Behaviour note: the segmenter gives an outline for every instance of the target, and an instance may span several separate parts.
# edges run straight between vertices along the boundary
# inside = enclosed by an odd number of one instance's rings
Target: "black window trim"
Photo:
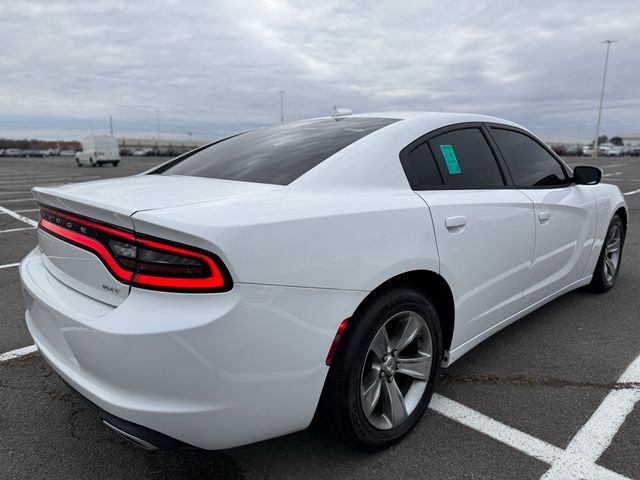
[[[522,190],[531,189],[535,190],[540,189],[550,189],[565,188],[574,184],[573,179],[572,171],[566,164],[553,150],[532,134],[520,128],[514,126],[496,123],[485,123],[485,127],[490,138],[501,158],[503,164],[509,172],[514,188]],[[492,134],[492,129],[500,129],[514,132],[522,134],[532,140],[544,149],[560,165],[561,169],[565,175],[566,182],[555,185],[523,186],[516,184],[510,171],[508,162],[502,154],[497,143]]]
[[[484,123],[480,122],[463,122],[446,126],[431,131],[411,142],[400,151],[399,158],[403,172],[402,160],[416,148],[425,142],[430,151],[443,184],[441,185],[413,185],[407,175],[408,182],[412,190],[417,191],[440,190],[495,190],[514,189],[513,180],[511,174],[506,165],[502,156],[498,150]],[[494,159],[505,184],[501,186],[463,186],[445,185],[443,175],[432,148],[429,142],[434,138],[440,135],[454,131],[467,129],[474,128],[479,130],[485,139],[494,157]]]

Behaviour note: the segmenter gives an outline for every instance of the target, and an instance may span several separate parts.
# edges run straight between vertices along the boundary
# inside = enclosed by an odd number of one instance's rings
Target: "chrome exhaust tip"
[[[155,451],[159,449],[158,447],[146,441],[118,428],[102,418],[103,423],[112,430],[120,435],[130,442],[146,450],[151,451]]]

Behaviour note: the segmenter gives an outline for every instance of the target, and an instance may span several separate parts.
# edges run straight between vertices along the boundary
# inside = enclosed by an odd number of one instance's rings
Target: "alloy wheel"
[[[611,283],[615,277],[620,261],[620,254],[622,239],[622,233],[620,225],[614,224],[611,228],[609,236],[605,247],[604,268],[605,279],[607,283]]]
[[[432,367],[433,357],[433,343],[430,331],[424,318],[414,311],[402,311],[391,316],[377,331],[368,349],[362,370],[360,386],[360,399],[365,416],[372,426],[381,430],[389,430],[402,424],[418,405],[426,390]]]

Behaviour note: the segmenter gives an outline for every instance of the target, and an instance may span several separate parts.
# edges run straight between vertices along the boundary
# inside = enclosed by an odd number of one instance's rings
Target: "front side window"
[[[375,131],[397,121],[397,119],[365,117],[343,117],[312,120],[255,130],[225,139],[193,154],[162,166],[150,172],[154,174],[181,175],[282,185],[289,184],[326,159],[354,142]]]
[[[464,128],[439,135],[431,139],[429,143],[443,177],[445,186],[474,189],[479,188],[488,188],[505,186],[504,180],[495,158],[481,130],[477,128]]]
[[[563,185],[568,182],[567,175],[558,161],[545,149],[530,137],[515,131],[491,127],[491,133],[503,156],[508,165],[516,185],[520,187],[538,187]]]

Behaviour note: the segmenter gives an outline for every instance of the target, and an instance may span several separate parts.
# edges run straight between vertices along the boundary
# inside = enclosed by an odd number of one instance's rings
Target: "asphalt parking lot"
[[[46,159],[0,159],[0,479],[137,478],[163,479],[190,478],[240,479],[287,478],[431,478],[435,479],[518,478],[618,478],[640,478],[640,353],[640,158],[587,159],[569,158],[569,164],[594,164],[604,169],[604,181],[619,185],[629,205],[630,222],[618,284],[608,294],[596,295],[581,290],[565,295],[500,332],[443,371],[432,406],[405,441],[384,452],[369,455],[333,442],[316,424],[306,431],[258,444],[221,452],[183,451],[149,453],[131,445],[107,429],[84,403],[68,390],[36,352],[6,354],[33,344],[24,322],[22,297],[16,264],[37,244],[33,222],[39,217],[29,189],[36,186],[116,177],[141,172],[163,160],[151,158],[124,158],[119,167],[77,168],[71,158],[54,157]]]

